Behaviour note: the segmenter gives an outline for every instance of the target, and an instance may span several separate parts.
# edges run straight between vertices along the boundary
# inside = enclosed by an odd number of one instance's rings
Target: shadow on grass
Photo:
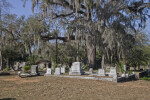
[[[2,98],[4,99],[0,99],[1,100],[17,100],[14,98]]]

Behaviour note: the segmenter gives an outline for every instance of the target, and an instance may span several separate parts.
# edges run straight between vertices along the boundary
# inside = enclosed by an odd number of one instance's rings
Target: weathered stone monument
[[[101,76],[105,76],[105,69],[98,69],[98,74],[96,75]]]
[[[65,68],[61,67],[61,73],[64,74],[65,72]]]
[[[58,66],[58,68],[55,68],[55,72],[54,75],[60,75],[61,74],[61,70]]]
[[[82,75],[83,73],[81,67],[81,63],[79,62],[76,62],[72,63],[72,65],[70,69],[69,75]]]
[[[47,68],[45,75],[46,76],[51,76],[52,72],[51,68]]]
[[[89,70],[89,74],[93,74],[93,68],[90,68]]]
[[[117,76],[117,72],[116,67],[111,67],[110,70],[109,76]]]
[[[128,71],[127,70],[127,66],[126,65],[122,66],[124,67],[124,72]]]
[[[31,68],[31,75],[39,75],[38,70],[38,66],[36,65],[32,65]]]

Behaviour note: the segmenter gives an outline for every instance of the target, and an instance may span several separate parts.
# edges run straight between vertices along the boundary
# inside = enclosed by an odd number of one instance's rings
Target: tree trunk
[[[2,58],[1,49],[0,52],[0,70],[4,69],[2,67]]]
[[[88,47],[87,51],[88,49],[87,53],[88,55],[88,60],[89,66],[90,68],[94,68],[95,64],[95,46],[90,46],[92,47]]]

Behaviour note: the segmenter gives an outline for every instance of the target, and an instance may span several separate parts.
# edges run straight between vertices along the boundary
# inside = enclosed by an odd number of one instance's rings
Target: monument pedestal
[[[72,63],[72,65],[70,69],[69,75],[83,75],[83,73],[81,67],[81,63],[79,62],[76,62]]]

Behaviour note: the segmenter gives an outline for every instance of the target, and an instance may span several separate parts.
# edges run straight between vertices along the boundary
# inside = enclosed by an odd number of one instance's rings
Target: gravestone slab
[[[61,73],[61,69],[59,68],[55,68],[55,72],[54,75],[60,75]]]
[[[123,66],[124,68],[125,73],[127,70],[127,66],[126,65]]]
[[[116,67],[111,67],[110,69],[109,76],[117,76],[117,72]]]
[[[105,76],[105,69],[98,69],[98,74],[96,75],[101,76]]]
[[[46,76],[51,76],[52,72],[51,68],[47,68],[45,75]]]
[[[89,70],[89,74],[93,74],[93,68],[90,68]]]
[[[38,66],[36,65],[32,65],[31,68],[31,75],[39,75],[38,70]]]
[[[69,75],[82,75],[83,73],[81,67],[81,63],[79,62],[74,62],[74,64],[73,62],[70,70]]]
[[[61,69],[61,73],[64,74],[65,72],[65,68],[62,67]]]

